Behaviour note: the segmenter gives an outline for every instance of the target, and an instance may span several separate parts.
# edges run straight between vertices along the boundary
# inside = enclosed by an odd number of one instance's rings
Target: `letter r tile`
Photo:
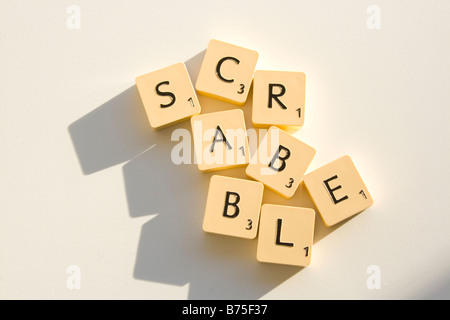
[[[301,126],[304,124],[305,112],[305,89],[306,77],[303,72],[258,70],[254,72],[253,89],[252,121],[255,126],[264,126],[275,125],[283,128],[293,126]]]

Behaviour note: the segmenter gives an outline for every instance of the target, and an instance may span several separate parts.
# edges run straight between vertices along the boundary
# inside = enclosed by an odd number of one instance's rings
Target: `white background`
[[[0,0],[0,299],[195,299],[199,298],[328,299],[393,299],[450,298],[449,140],[450,100],[450,1],[417,1],[191,1],[46,1]],[[174,165],[170,159],[171,150],[178,142],[169,140],[175,128],[189,128],[188,122],[156,133],[150,129],[133,83],[136,76],[179,62],[185,62],[194,81],[209,40],[215,38],[259,51],[258,69],[303,71],[307,74],[306,123],[295,135],[318,150],[310,171],[346,154],[350,154],[374,199],[374,207],[329,230],[317,218],[311,266],[303,269],[256,262],[256,241],[204,234],[201,225],[210,174],[203,174],[193,165]],[[312,206],[302,188],[289,202],[266,190],[264,202]],[[368,266],[379,266],[382,288],[370,290],[366,284]],[[66,26],[69,5],[79,6],[81,29],[72,30]],[[380,7],[380,30],[370,30],[366,24],[371,15],[366,9],[372,4]],[[79,266],[81,289],[70,290],[68,266]],[[200,97],[204,112],[223,110],[231,106]],[[245,177],[243,169],[218,172],[220,174]],[[244,108],[248,124],[252,98]]]

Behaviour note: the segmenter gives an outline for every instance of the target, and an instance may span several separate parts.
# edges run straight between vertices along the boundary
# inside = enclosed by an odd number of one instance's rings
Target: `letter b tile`
[[[244,238],[251,239],[256,238],[259,222],[260,210],[264,188],[262,183],[253,181],[222,176],[216,175],[211,177],[206,206],[203,223],[203,231]]]
[[[316,152],[314,148],[301,141],[284,131],[272,125],[268,130],[266,135],[261,141],[246,170],[247,175],[261,182],[273,191],[286,198],[291,198],[294,194],[300,183],[309,165],[313,159]]]

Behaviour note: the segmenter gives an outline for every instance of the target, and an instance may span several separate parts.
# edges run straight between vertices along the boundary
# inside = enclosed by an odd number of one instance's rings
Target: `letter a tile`
[[[224,111],[196,115],[191,118],[191,122],[196,160],[199,170],[204,171],[209,171],[226,169],[234,167],[243,166],[249,162],[249,155],[248,140],[243,111],[240,109],[233,109]]]

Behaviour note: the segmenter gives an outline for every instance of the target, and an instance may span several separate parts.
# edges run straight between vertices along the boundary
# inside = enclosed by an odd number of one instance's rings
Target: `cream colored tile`
[[[201,171],[209,171],[225,169],[246,165],[249,161],[249,150],[246,129],[243,112],[239,109],[234,109],[225,111],[215,112],[193,116],[191,122],[196,159],[198,167]]]
[[[300,183],[308,167],[316,153],[315,149],[282,130],[272,125],[260,143],[256,152],[253,156],[246,170],[247,175],[261,182],[270,189],[286,198],[291,198],[294,194]]]
[[[269,204],[264,204],[261,209],[260,225],[259,230],[257,250],[257,260],[261,262],[265,262],[301,266],[309,266],[311,259],[315,219],[315,213],[313,209]]]
[[[327,226],[331,226],[352,216],[364,210],[373,205],[373,200],[370,194],[356,168],[352,160],[349,156],[344,156],[308,174],[304,178],[304,183],[322,218],[324,222]]]
[[[274,71],[258,70],[254,72],[253,89],[252,121],[255,126],[264,126],[275,125],[283,127],[292,126],[303,126],[305,117],[305,88],[306,78],[304,72]]]
[[[244,105],[247,98],[252,81],[254,72],[258,58],[258,52],[231,44],[213,39],[210,41],[203,60],[196,83],[195,88],[201,94],[238,105]]]
[[[140,76],[136,78],[136,85],[148,117],[151,126],[155,129],[163,128],[185,120],[192,116],[201,112],[201,108],[184,62],[175,64]]]
[[[264,187],[262,183],[253,181],[222,176],[216,175],[211,177],[203,223],[203,231],[250,239],[256,238],[258,229],[261,205]]]

